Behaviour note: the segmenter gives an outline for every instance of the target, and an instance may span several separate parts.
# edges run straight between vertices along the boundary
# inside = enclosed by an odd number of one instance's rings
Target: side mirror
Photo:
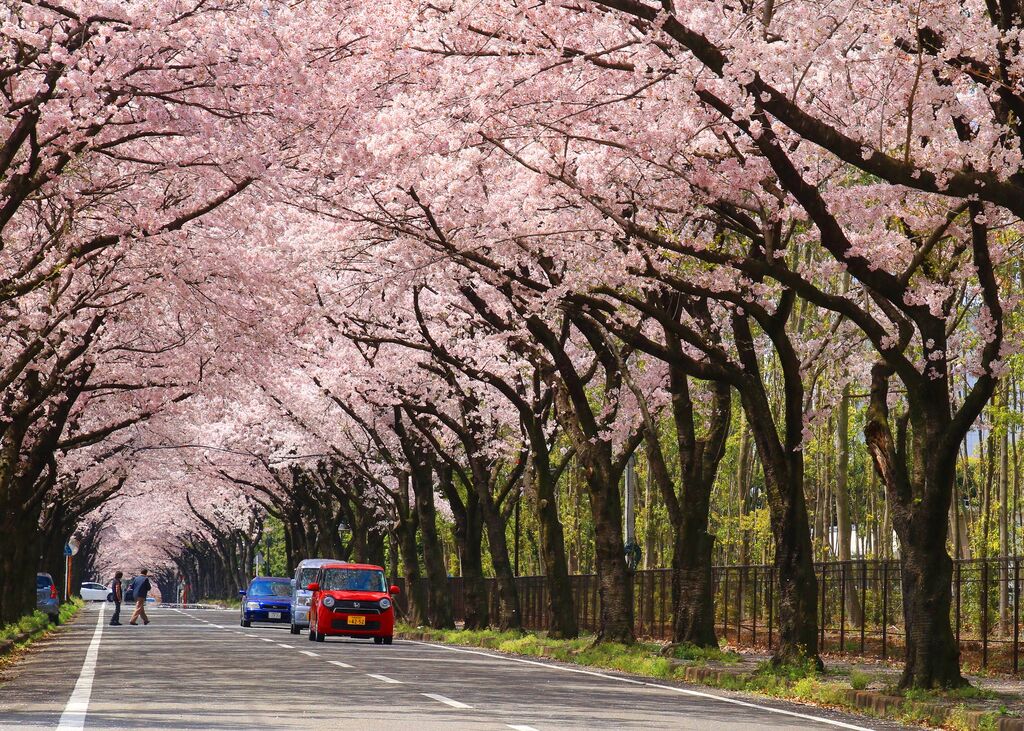
[[[308,584],[307,589],[310,591],[314,592],[319,591],[320,587],[318,583],[315,582],[313,583]]]
[[[246,594],[246,590],[239,590],[239,596],[245,596]]]
[[[394,585],[393,585],[389,587],[389,594],[393,595],[397,595],[400,594],[400,590],[398,586]]]

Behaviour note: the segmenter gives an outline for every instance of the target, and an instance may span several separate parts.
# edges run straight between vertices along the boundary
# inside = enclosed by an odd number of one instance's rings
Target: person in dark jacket
[[[110,587],[114,603],[114,612],[110,622],[110,626],[120,626],[121,624],[119,620],[123,595],[122,592],[122,582],[123,572],[117,571],[115,575]]]
[[[140,574],[133,579],[130,590],[135,598],[136,606],[129,623],[136,626],[140,617],[147,626],[150,622],[145,611],[145,607],[147,595],[151,588],[151,584],[148,577],[148,569],[143,569]]]

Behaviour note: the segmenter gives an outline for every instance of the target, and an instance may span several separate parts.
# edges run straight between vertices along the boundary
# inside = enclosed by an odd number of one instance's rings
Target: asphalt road
[[[416,729],[505,729],[546,731],[557,729],[779,729],[894,728],[898,726],[792,704],[766,703],[745,696],[711,693],[699,688],[645,682],[612,673],[592,672],[552,663],[505,657],[496,653],[397,640],[391,647],[335,638],[316,644],[273,625],[239,628],[236,612],[152,609],[150,626],[108,627],[109,609],[91,606],[67,627],[42,642],[0,677],[0,729],[231,729]]]

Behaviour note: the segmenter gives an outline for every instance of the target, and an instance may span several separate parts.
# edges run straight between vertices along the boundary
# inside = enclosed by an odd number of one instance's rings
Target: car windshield
[[[318,570],[315,566],[310,568],[304,568],[300,570],[299,576],[297,584],[300,589],[306,589],[307,586],[314,581]]]
[[[37,576],[37,589],[42,589],[49,588],[52,584],[52,580],[47,576]]]
[[[279,596],[283,597],[290,596],[291,590],[291,586],[289,581],[273,580],[258,580],[252,582],[247,593],[251,595],[270,596]]]
[[[321,590],[332,591],[345,590],[356,591],[386,592],[385,578],[382,570],[338,568],[340,569],[324,569],[321,583]]]

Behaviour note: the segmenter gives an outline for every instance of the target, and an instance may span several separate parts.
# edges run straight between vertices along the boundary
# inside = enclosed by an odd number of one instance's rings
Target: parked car
[[[394,628],[394,610],[391,597],[399,593],[398,586],[388,587],[382,566],[338,563],[325,565],[319,568],[314,582],[310,583],[307,588],[313,593],[309,615],[309,640],[323,642],[327,636],[371,637],[376,644],[392,644]]]
[[[341,564],[346,562],[334,559],[316,558],[318,559],[304,559],[298,565],[291,583],[292,589],[290,608],[291,612],[291,621],[290,630],[292,634],[299,634],[301,629],[309,626],[308,615],[312,593],[307,588],[309,584],[313,582],[320,567],[329,564]]]
[[[113,595],[109,587],[96,582],[83,582],[80,586],[80,596],[85,601],[113,601]]]
[[[47,614],[50,620],[54,624],[60,624],[59,609],[60,604],[59,597],[59,593],[51,575],[47,573],[37,573],[37,581],[36,585],[37,593],[37,609]]]
[[[290,605],[291,587],[291,580],[284,577],[255,577],[246,590],[239,593],[243,597],[240,622],[241,626],[248,627],[254,622],[290,623],[291,619]]]

